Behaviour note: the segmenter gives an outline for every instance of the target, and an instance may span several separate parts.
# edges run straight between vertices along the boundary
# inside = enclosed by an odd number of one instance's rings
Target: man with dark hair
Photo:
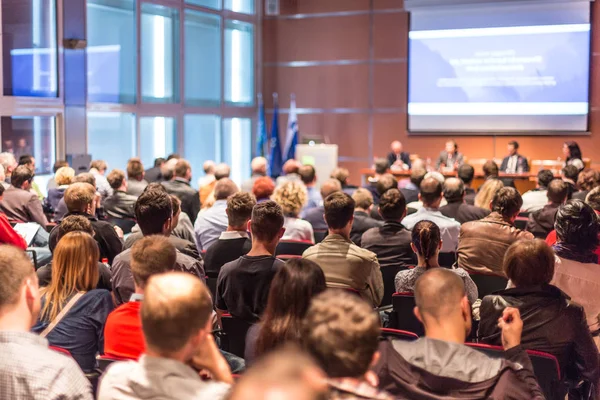
[[[485,180],[492,179],[498,179],[499,172],[499,168],[497,164],[492,160],[487,160],[484,164],[482,168],[483,169],[484,177]]]
[[[204,259],[205,270],[209,278],[217,278],[221,267],[227,263],[236,260],[250,251],[252,244],[247,231],[248,222],[251,217],[253,208],[256,204],[256,200],[252,194],[244,192],[238,192],[228,197],[226,212],[228,219],[228,225],[226,231],[222,232],[219,238],[206,252]]]
[[[222,232],[226,231],[228,224],[228,219],[226,211],[227,205],[227,198],[239,191],[237,186],[230,178],[223,178],[216,181],[214,189],[214,194],[215,202],[211,207],[202,211],[198,216],[194,225],[195,236],[197,246],[200,251],[209,249],[213,243],[217,241]]]
[[[365,188],[370,191],[373,197],[375,204],[378,204],[379,198],[379,193],[377,188],[377,184],[382,176],[388,173],[390,168],[390,164],[386,158],[376,158],[374,165],[375,173],[373,177],[368,177],[368,182]]]
[[[453,219],[442,214],[439,209],[443,199],[443,187],[441,182],[433,177],[428,177],[423,180],[420,186],[419,200],[423,202],[423,207],[419,209],[416,213],[406,216],[402,221],[403,226],[410,230],[419,222],[423,220],[428,220],[433,222],[440,228],[442,240],[442,252],[452,252],[456,251],[460,229],[460,223]]]
[[[325,221],[324,214],[324,206],[320,204],[320,206],[307,210],[301,213],[301,218],[309,222],[312,226],[314,231],[322,231],[327,230],[327,225]],[[327,197],[331,194],[337,192],[341,192],[342,188],[341,185],[337,179],[328,179],[321,185],[320,192],[323,199]]]
[[[447,217],[452,218],[459,222],[461,224],[471,221],[478,220],[484,218],[490,214],[489,210],[471,205],[465,203],[465,189],[464,184],[459,178],[449,178],[445,180],[443,187],[443,194],[448,204],[444,206],[440,207],[440,212]]]
[[[248,228],[252,236],[252,248],[247,254],[224,265],[219,272],[218,276],[215,305],[219,318],[226,312],[249,323],[256,323],[266,308],[268,294],[274,275],[283,265],[283,261],[277,259],[274,254],[278,243],[285,231],[283,227],[284,219],[283,212],[280,206],[272,201],[267,201],[254,206]]]
[[[159,157],[154,160],[153,167],[146,170],[144,176],[145,180],[149,183],[157,182],[161,182],[164,180],[162,175],[161,170],[164,165],[166,161],[163,157]]]
[[[504,172],[512,174],[517,173],[525,173],[529,172],[529,167],[527,159],[519,154],[518,153],[519,145],[517,141],[511,139],[507,146],[508,155],[503,159],[500,169],[503,173]]]
[[[381,226],[384,223],[369,216],[373,207],[373,198],[371,192],[364,188],[359,188],[351,195],[355,203],[354,220],[350,236],[353,243],[360,247],[361,245],[361,238],[364,232],[372,228]]]
[[[526,212],[533,212],[542,209],[547,203],[547,188],[550,182],[554,179],[554,175],[551,171],[542,169],[538,172],[537,179],[537,185],[536,189],[528,191],[522,195],[522,199],[523,203],[521,211]]]
[[[303,165],[299,170],[299,174],[302,181],[306,187],[307,191],[307,202],[303,209],[308,210],[312,208],[318,207],[322,205],[323,199],[321,196],[320,192],[316,186],[317,178],[315,168],[311,165]]]
[[[472,348],[466,347],[464,343],[471,330],[471,308],[462,279],[452,271],[442,268],[433,268],[426,272],[417,280],[414,291],[416,304],[414,312],[425,328],[425,337],[413,342],[397,340],[385,342],[379,347],[381,355],[373,370],[379,376],[379,387],[399,398],[458,399],[491,398],[540,399],[544,398],[533,371],[531,360],[520,344],[523,325],[518,309],[507,307],[498,322],[501,332],[505,358],[492,358]]]
[[[20,156],[18,163],[19,166],[23,165],[28,167],[35,175],[36,167],[36,161],[34,157],[28,154],[25,154]],[[38,197],[42,202],[45,197],[40,190],[36,182],[32,180],[31,188],[30,190],[34,192]]]
[[[563,180],[555,179],[547,186],[547,195],[548,203],[540,210],[532,212],[529,216],[526,230],[538,238],[545,239],[547,236],[554,228],[555,217],[559,207],[567,200],[568,194],[568,186]]]
[[[12,173],[11,180],[11,186],[6,189],[3,196],[3,200],[0,204],[0,210],[5,213],[9,220],[15,220],[23,222],[34,222],[44,227],[49,223],[43,211],[42,204],[37,195],[31,192],[31,187],[34,177],[34,173],[28,166],[22,165],[16,168]]]
[[[135,207],[136,218],[143,236],[160,235],[167,237],[172,244],[182,240],[171,235],[173,227],[172,201],[169,195],[164,191],[151,189],[146,191],[139,197]],[[116,257],[111,269],[114,296],[117,304],[122,304],[128,301],[135,289],[131,269],[132,248],[128,248]],[[204,280],[205,275],[202,261],[191,257],[177,250],[175,266],[175,270],[189,273]]]
[[[361,248],[352,243],[350,239],[350,234],[354,218],[355,201],[350,196],[342,192],[336,192],[326,197],[324,203],[325,219],[327,223],[329,234],[322,242],[306,250],[303,254],[303,258],[316,262],[322,269],[325,275],[328,287],[351,289],[358,291],[362,297],[375,307],[378,307],[382,300],[384,289],[380,267],[375,254],[370,251]]]
[[[408,183],[402,188],[400,190],[403,195],[405,199],[407,204],[418,201],[419,187],[425,176],[427,172],[425,169],[418,168],[412,170],[409,183]]]
[[[378,351],[380,331],[380,322],[378,314],[373,310],[371,304],[365,302],[352,294],[333,290],[328,290],[313,298],[302,324],[300,337],[303,347],[317,362],[329,378],[327,382],[334,393],[339,392],[340,398],[391,400],[393,397],[377,390],[377,381],[372,379],[370,370],[377,362],[379,358]]]
[[[567,165],[561,170],[563,180],[567,186],[567,200],[571,200],[573,193],[577,192],[577,183],[580,171],[576,166],[572,165]]]
[[[490,215],[483,219],[466,223],[461,226],[458,249],[458,266],[468,271],[497,275],[505,277],[505,273],[502,269],[502,262],[505,253],[509,246],[517,240],[534,238],[531,233],[520,230],[514,226],[514,222],[520,211],[522,204],[521,196],[516,189],[509,187],[503,187],[495,195],[491,204],[492,211]]]
[[[139,158],[131,158],[128,162],[126,167],[127,175],[127,194],[137,197],[139,197],[149,183],[144,179],[145,175],[143,164]]]
[[[109,217],[121,219],[134,219],[135,217],[134,209],[137,197],[127,194],[128,188],[128,183],[125,178],[125,174],[122,170],[114,169],[108,174],[107,179],[113,191],[112,195],[108,196],[103,203],[105,212]]]
[[[31,332],[31,328],[38,318],[41,306],[39,289],[34,267],[23,251],[8,245],[0,245],[0,318],[0,375],[1,379],[0,390],[0,399],[19,399],[40,400],[53,399],[76,400],[93,400],[92,387],[73,358],[64,356],[48,348],[48,340]]]
[[[198,191],[197,191],[191,187],[190,182],[192,175],[191,165],[186,159],[179,159],[175,165],[173,180],[162,182],[163,185],[169,194],[172,194],[178,197],[182,203],[181,207],[183,212],[185,212],[193,223],[196,219],[200,210],[200,200]]]
[[[474,167],[468,164],[464,164],[459,166],[457,174],[459,179],[464,183],[465,189],[465,203],[470,205],[474,205],[474,201],[476,194],[477,194],[475,190],[471,188],[472,180],[473,182],[475,172]]]

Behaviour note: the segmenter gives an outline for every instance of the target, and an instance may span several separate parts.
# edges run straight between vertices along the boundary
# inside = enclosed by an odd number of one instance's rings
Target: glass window
[[[228,102],[249,105],[254,104],[254,28],[252,24],[234,20],[226,20],[225,25],[225,101]]]
[[[87,0],[87,39],[88,43],[87,52],[88,101],[93,102],[124,103],[136,103],[136,54],[135,4],[134,0]]]
[[[130,113],[100,112],[88,112],[87,116],[88,138],[88,153],[92,154],[92,159],[104,159],[107,163],[110,170],[116,168],[125,170],[128,159],[135,156],[136,152],[135,115]]]
[[[203,168],[203,163],[208,160],[212,160],[216,162],[220,162],[220,130],[221,118],[216,115],[185,115],[184,120],[184,138],[185,148],[184,156],[190,163],[192,167],[192,185],[197,185],[197,181],[204,175]]]
[[[3,65],[3,94],[12,96],[57,97],[58,91],[56,5],[55,0],[21,0],[17,1],[1,1],[2,23]]]
[[[17,161],[21,155],[33,155],[36,162],[36,168],[35,172],[40,175],[52,173],[52,168],[55,161],[56,145],[55,140],[56,136],[55,117],[29,116],[13,116],[11,117],[0,117],[1,128],[2,152],[10,152],[14,154]]]
[[[176,152],[176,122],[174,118],[170,117],[140,117],[140,157],[144,165],[153,165],[155,159],[159,157],[163,157]]]
[[[248,14],[255,14],[255,0],[225,0],[224,4],[224,8],[232,11],[237,12]]]
[[[141,86],[142,98],[143,102],[164,103],[174,103],[179,102],[179,13],[177,9],[146,3],[142,3],[141,30],[141,74],[142,81]]]
[[[251,160],[252,120],[248,118],[232,118],[223,120],[222,161],[231,166],[231,177],[239,186],[245,180],[249,178],[251,173],[250,166]]]
[[[221,0],[186,0],[186,4],[187,3],[195,5],[202,6],[215,9],[221,9],[222,5],[221,6],[222,2]]]
[[[220,30],[221,17],[191,10],[185,10],[185,101],[187,105],[204,106],[219,106],[221,98],[221,34]]]

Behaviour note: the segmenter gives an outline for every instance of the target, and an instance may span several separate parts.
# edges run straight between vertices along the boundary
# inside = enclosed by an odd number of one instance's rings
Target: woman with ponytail
[[[438,257],[442,245],[440,229],[435,223],[427,220],[419,221],[413,228],[411,248],[418,257],[418,263],[415,268],[401,271],[395,276],[395,287],[397,292],[413,292],[415,284],[418,278],[426,271],[433,268],[440,268]],[[463,279],[468,299],[472,304],[478,299],[478,291],[476,286],[466,271],[460,268],[451,269]]]

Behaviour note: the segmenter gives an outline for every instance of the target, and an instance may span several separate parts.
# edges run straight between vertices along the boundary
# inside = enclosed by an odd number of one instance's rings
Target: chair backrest
[[[314,230],[315,243],[319,243],[323,241],[328,234],[328,231],[326,230]]]
[[[107,221],[111,224],[115,225],[122,229],[124,234],[127,234],[131,233],[132,229],[135,225],[136,221],[132,219],[126,219],[120,218],[108,217]]]
[[[470,272],[470,276],[471,278],[478,288],[479,298],[483,298],[485,296],[497,291],[505,289],[507,285],[508,281],[506,278],[499,276],[482,274]]]
[[[415,333],[417,336],[424,336],[424,327],[414,314],[415,300],[413,293],[394,293],[392,297],[393,313],[390,319],[390,328],[398,329]]]
[[[454,252],[442,252],[444,253],[439,253],[438,260],[439,263],[441,267],[450,268],[452,268],[455,263],[456,263],[457,259],[457,254]]]
[[[222,316],[221,320],[222,328],[224,332],[224,336],[222,337],[221,346],[222,349],[239,357],[244,357],[246,335],[252,324],[240,319],[227,314]]]
[[[281,240],[277,246],[276,251],[276,256],[281,254],[290,255],[297,255],[301,256],[304,252],[306,250],[314,244],[309,241],[284,240]]]
[[[407,269],[407,267],[398,265],[393,265],[389,266],[382,266],[381,269],[382,277],[384,285],[384,293],[382,301],[380,305],[381,307],[388,306],[392,304],[392,296],[395,292],[395,277],[399,271]]]
[[[514,223],[515,227],[521,230],[525,230],[527,226],[528,221],[528,217],[525,217],[517,216]]]
[[[49,348],[50,349],[54,351],[62,353],[70,357],[72,356],[69,350],[55,346],[50,345]]]
[[[387,338],[398,339],[408,341],[413,341],[419,338],[415,333],[396,329],[386,328],[381,328],[381,334],[382,338]]]

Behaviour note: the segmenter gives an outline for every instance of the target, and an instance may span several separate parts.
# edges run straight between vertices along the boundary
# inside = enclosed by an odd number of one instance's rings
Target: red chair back
[[[381,336],[384,338],[398,339],[408,341],[413,341],[419,338],[415,333],[406,331],[388,328],[381,328]]]
[[[424,336],[424,327],[414,314],[414,309],[416,305],[413,293],[404,292],[406,293],[395,293],[392,297],[393,312],[390,318],[390,327],[396,329],[412,332],[419,336]]]
[[[54,351],[62,353],[70,357],[71,357],[71,354],[69,350],[55,346],[51,346],[50,344],[49,348]]]

